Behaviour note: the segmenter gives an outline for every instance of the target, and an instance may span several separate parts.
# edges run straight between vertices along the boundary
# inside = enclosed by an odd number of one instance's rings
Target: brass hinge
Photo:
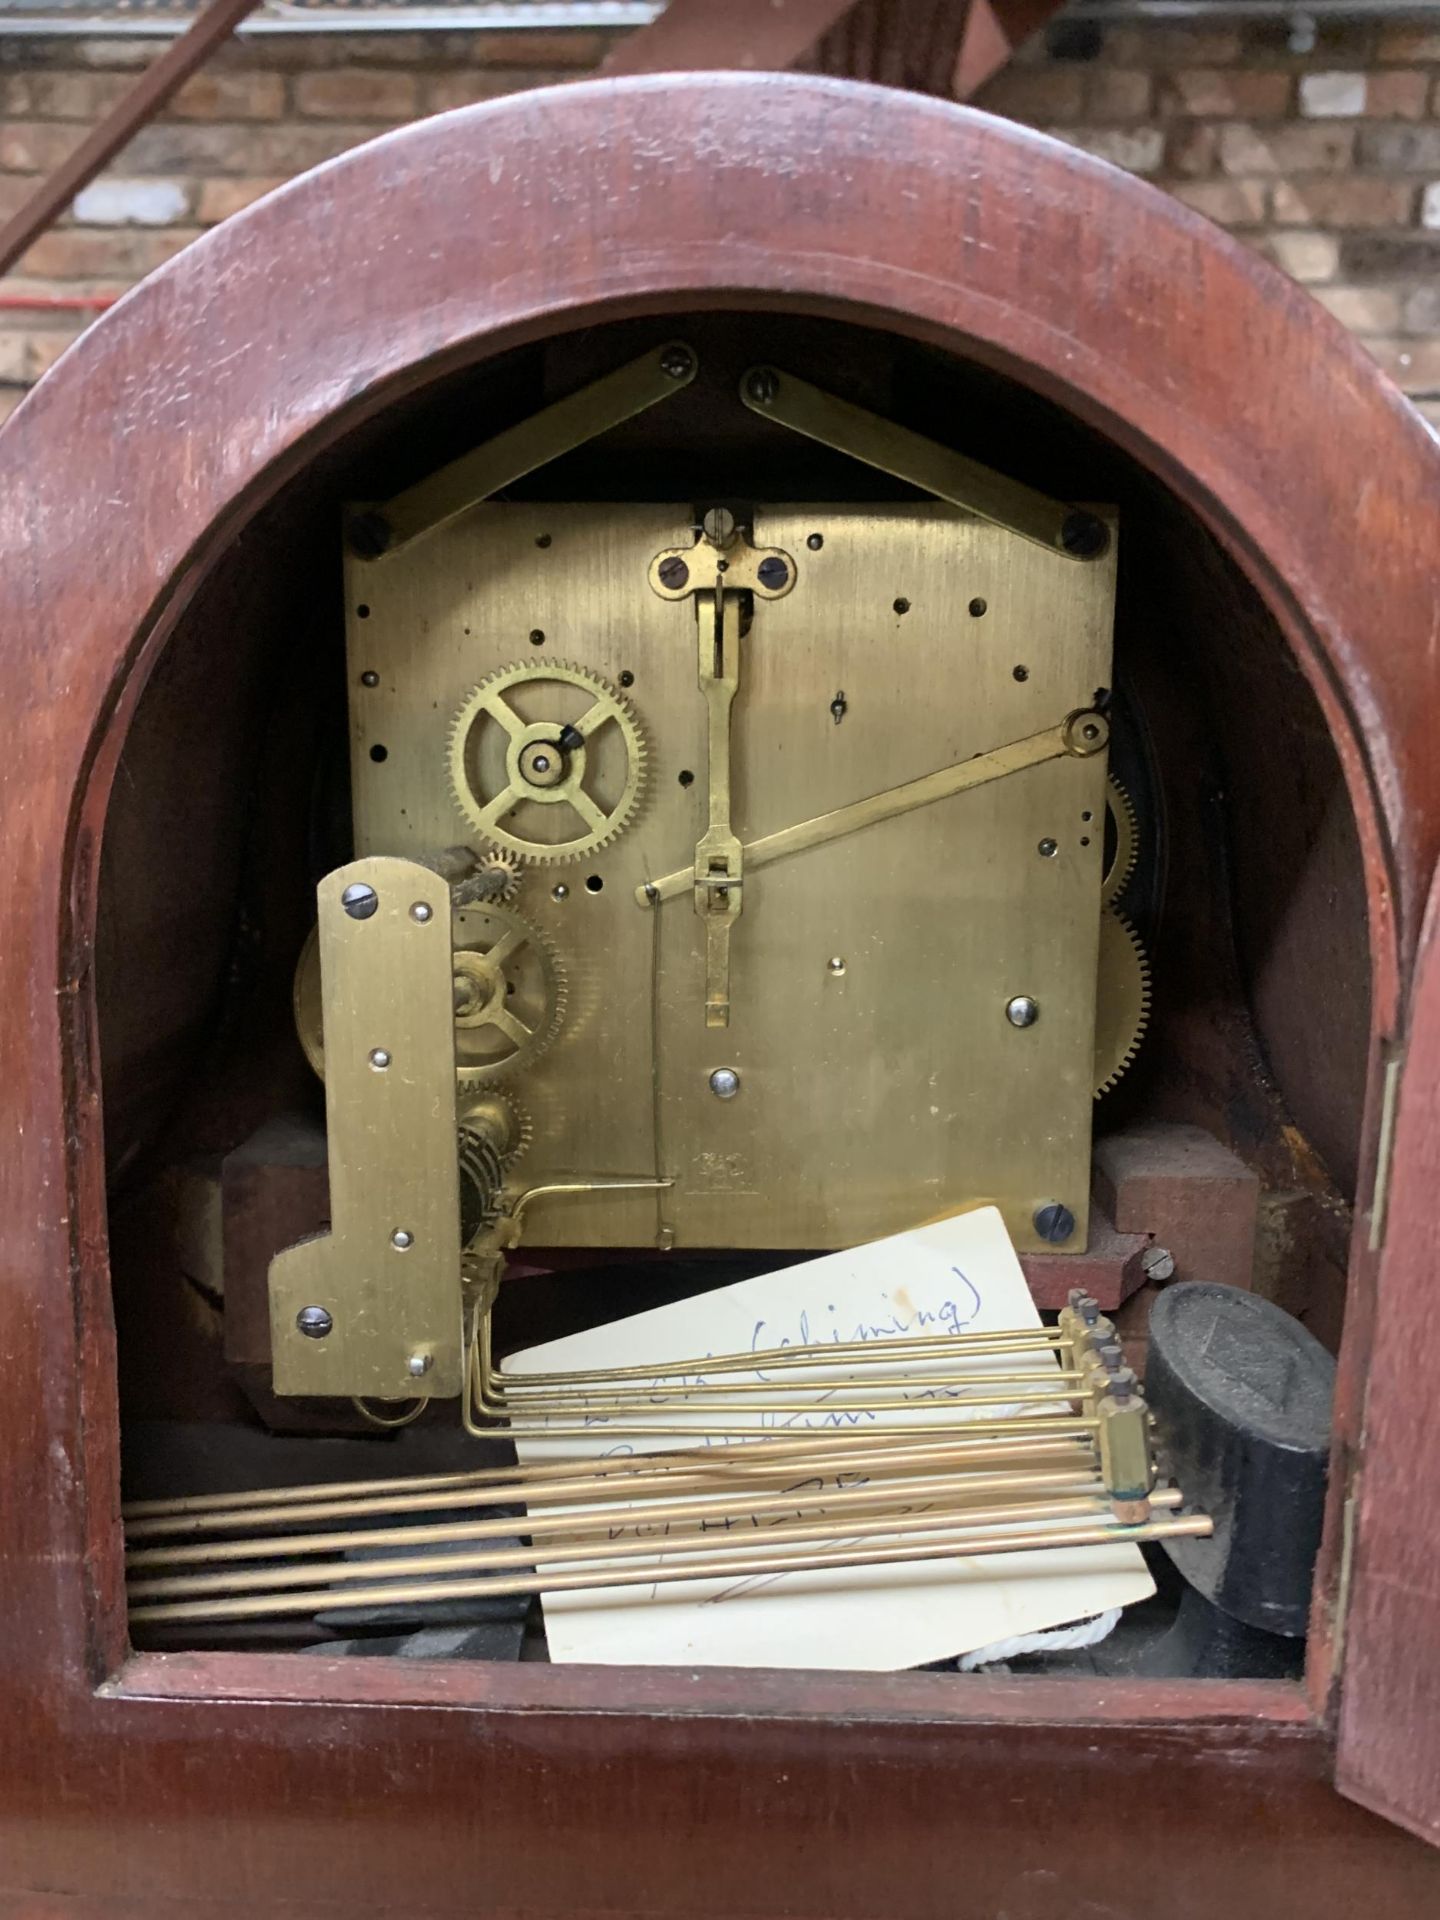
[[[1387,1058],[1384,1069],[1376,1169],[1372,1197],[1369,1248],[1373,1252],[1378,1251],[1384,1243],[1394,1145],[1394,1134],[1403,1061],[1403,1055],[1397,1051]]]

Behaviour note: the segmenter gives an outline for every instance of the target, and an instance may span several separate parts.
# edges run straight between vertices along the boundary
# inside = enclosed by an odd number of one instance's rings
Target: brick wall
[[[1440,426],[1440,29],[1401,24],[1321,27],[1310,51],[1293,51],[1285,25],[1068,27],[1032,43],[987,87],[978,104],[1049,131],[1148,178],[1239,235],[1312,290],[1356,334],[1433,423]],[[276,37],[229,45],[132,144],[0,286],[0,417],[9,410],[107,299],[272,186],[378,132],[421,115],[590,71],[607,43],[594,32]],[[0,218],[9,214],[153,55],[153,42],[0,39]]]

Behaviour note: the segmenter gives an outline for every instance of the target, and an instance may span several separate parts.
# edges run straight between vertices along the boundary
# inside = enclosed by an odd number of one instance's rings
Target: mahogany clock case
[[[445,1912],[488,1884],[503,1911],[954,1913],[954,1879],[915,1860],[920,1806],[941,1783],[952,1811],[985,1786],[966,1911],[1047,1914],[1093,1896],[1141,1913],[1134,1868],[1167,1853],[1166,1905],[1195,1916],[1265,1892],[1281,1912],[1302,1861],[1315,1913],[1346,1913],[1380,1884],[1394,1912],[1424,1911],[1440,1884],[1429,1852],[1331,1787],[1337,1748],[1345,1789],[1424,1832],[1435,1813],[1409,1784],[1432,1733],[1396,1730],[1390,1648],[1354,1631],[1438,1633],[1425,1576],[1379,1607],[1387,1552],[1436,1561],[1421,1501],[1403,1540],[1367,1507],[1375,1487],[1406,1485],[1414,1418],[1371,1445],[1361,1411],[1377,1335],[1376,1282],[1426,1120],[1400,1097],[1387,1220],[1373,1206],[1386,1070],[1404,1030],[1440,811],[1423,719],[1435,698],[1424,555],[1440,526],[1440,483],[1424,432],[1323,314],[1188,214],[1107,168],[984,117],[836,82],[688,79],[575,87],[421,124],[299,182],[195,247],[86,336],[9,425],[3,622],[16,706],[1,822],[12,885],[6,937],[8,1156],[4,1321],[27,1392],[11,1399],[0,1542],[10,1596],[0,1640],[0,1895],[117,1913],[214,1892],[216,1859],[249,1860],[247,1894],[308,1913],[333,1904]],[[276,1110],[317,1101],[289,1021],[289,980],[320,861],[336,843],[335,717],[345,711],[339,504],[393,492],[512,420],[676,333],[700,356],[694,393],[532,477],[530,499],[754,498],[875,500],[896,489],[727,406],[744,366],[770,359],[1064,498],[1115,500],[1123,522],[1115,687],[1162,852],[1147,881],[1156,1013],[1140,1062],[1097,1125],[1145,1114],[1197,1122],[1229,1143],[1281,1195],[1257,1278],[1341,1353],[1336,1462],[1306,1684],[1132,1684],[414,1667],[245,1652],[131,1653],[126,1643],[116,1500],[133,1422],[254,1423],[220,1362],[213,1321],[154,1234],[153,1192],[179,1158],[226,1152]],[[1378,1330],[1399,1393],[1419,1277],[1400,1271]],[[1341,1661],[1336,1606],[1343,1565],[1352,1629]],[[1402,1752],[1372,1723],[1383,1698]]]

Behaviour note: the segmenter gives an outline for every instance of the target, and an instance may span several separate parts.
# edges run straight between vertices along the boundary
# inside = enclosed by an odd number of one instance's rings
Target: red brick
[[[1070,143],[1095,156],[1134,173],[1151,174],[1159,170],[1163,156],[1163,135],[1157,127],[1140,127],[1132,129],[1108,128],[1055,128],[1051,130]]]
[[[419,108],[418,79],[412,74],[401,72],[380,72],[353,68],[300,76],[295,83],[295,100],[298,111],[305,115],[332,119],[400,121],[413,117]]]
[[[1264,222],[1268,187],[1262,182],[1225,180],[1178,184],[1172,190],[1176,197],[1197,212],[1223,226],[1254,226]]]
[[[285,81],[279,74],[264,72],[230,72],[205,70],[192,77],[178,92],[168,109],[168,117],[181,119],[232,120],[258,120],[278,118],[285,110]]]
[[[1079,66],[1067,65],[1034,68],[1008,65],[988,81],[976,96],[975,104],[987,111],[1029,124],[1068,123],[1078,120],[1084,107],[1084,76]]]
[[[1182,120],[1174,126],[1167,143],[1166,172],[1187,177],[1204,176],[1214,171],[1218,146],[1219,130],[1212,124]]]
[[[135,84],[127,74],[104,75],[94,73],[38,70],[6,75],[0,101],[7,115],[28,116],[40,119],[61,119],[92,123]]]
[[[1390,378],[1407,393],[1440,397],[1440,339],[1374,339],[1363,342],[1367,349]]]
[[[1403,226],[1410,220],[1415,200],[1415,187],[1409,183],[1354,176],[1347,178],[1317,178],[1300,182],[1282,181],[1275,188],[1273,206],[1276,220],[1282,224],[1346,228]]]
[[[181,229],[157,230],[131,229],[118,230],[56,229],[41,237],[20,261],[19,272],[39,277],[60,280],[137,279],[162,264],[197,236],[194,231]]]
[[[1185,26],[1165,27],[1147,21],[1139,26],[1106,29],[1102,58],[1119,66],[1136,65],[1163,68],[1198,64],[1209,68],[1230,63],[1240,58],[1241,36],[1236,28]]]
[[[48,173],[60,164],[78,144],[81,137],[80,129],[69,125],[12,121],[0,127],[0,168],[13,172]]]
[[[598,65],[606,52],[622,36],[600,31],[570,31],[517,30],[501,32],[446,36],[447,41],[460,43],[455,58],[476,65],[538,69],[590,70]]]
[[[1129,121],[1146,117],[1151,109],[1153,94],[1153,78],[1148,72],[1130,69],[1115,69],[1096,65],[1087,71],[1085,113],[1091,121]]]
[[[1286,124],[1258,128],[1244,123],[1225,126],[1219,132],[1219,162],[1222,172],[1238,175],[1275,174],[1289,175],[1343,171],[1352,164],[1356,139],[1354,124]]]
[[[1282,71],[1188,69],[1164,75],[1158,89],[1158,105],[1161,112],[1207,118],[1279,118],[1285,115],[1291,103],[1292,76]]]
[[[1333,278],[1340,261],[1341,245],[1332,235],[1305,231],[1286,232],[1282,231],[1267,236],[1256,243],[1260,252],[1282,270],[1301,283],[1311,286]]]
[[[205,177],[216,174],[244,176],[293,175],[327,160],[376,135],[375,125],[306,124],[288,121],[242,125],[200,122],[157,124],[143,129],[127,147],[118,165],[128,176],[156,173]]]
[[[1319,290],[1316,295],[1338,321],[1353,332],[1363,335],[1383,335],[1395,333],[1402,325],[1401,297],[1395,289],[1339,287]]]
[[[546,83],[547,76],[512,70],[499,71],[481,69],[452,71],[427,78],[422,85],[425,110],[432,113],[448,111]]]
[[[1385,63],[1440,63],[1440,30],[1419,23],[1397,24],[1382,29],[1378,49],[1378,59]]]
[[[1420,119],[1424,116],[1431,77],[1422,71],[1373,71],[1367,75],[1366,114],[1372,118]]]
[[[197,215],[202,224],[211,225],[234,215],[267,193],[286,183],[284,176],[246,177],[205,180],[200,187]]]

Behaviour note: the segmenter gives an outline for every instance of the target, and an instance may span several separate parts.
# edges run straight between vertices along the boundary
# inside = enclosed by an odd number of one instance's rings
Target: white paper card
[[[546,1594],[542,1597],[552,1661],[893,1671],[932,1662],[1145,1599],[1154,1587],[1136,1546],[1117,1544],[868,1567]],[[988,1207],[526,1350],[505,1361],[507,1374],[630,1366],[820,1341],[894,1338],[1035,1327],[1041,1324],[998,1209]],[[513,1429],[521,1462],[653,1451],[685,1444],[672,1436],[617,1437],[603,1416],[591,1415],[585,1436],[545,1437],[544,1423]],[[728,1436],[781,1422],[782,1416],[728,1412],[723,1419]],[[818,1417],[802,1415],[799,1425],[820,1425]]]

